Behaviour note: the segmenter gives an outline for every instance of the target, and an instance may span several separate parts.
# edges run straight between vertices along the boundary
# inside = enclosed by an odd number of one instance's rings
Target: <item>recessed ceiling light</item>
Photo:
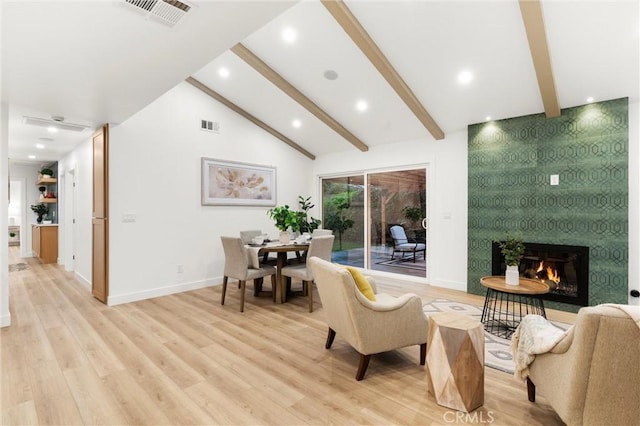
[[[463,84],[467,84],[471,82],[473,79],[473,75],[470,71],[466,70],[462,70],[458,75],[458,79],[459,83]]]
[[[332,70],[326,70],[323,75],[328,80],[335,80],[338,78],[338,74],[336,71]]]
[[[588,97],[587,100],[588,103],[592,103],[594,100],[594,98],[592,97]]]
[[[218,69],[218,74],[220,77],[225,79],[229,77],[230,73],[230,72],[227,68],[223,67],[222,67]]]
[[[44,144],[36,144],[36,148],[40,149],[44,149],[45,148]]]
[[[486,116],[485,119],[487,121],[491,121],[491,116]]]
[[[28,158],[31,159],[36,159],[36,156],[34,155],[29,155]]]
[[[300,120],[295,119],[295,120],[292,121],[292,126],[295,128],[300,128],[302,124]]]
[[[54,133],[58,132],[58,129],[55,127],[51,126],[47,128],[50,133]]]
[[[295,42],[297,38],[297,34],[295,30],[291,27],[287,27],[283,29],[282,33],[282,37],[285,42],[289,43],[293,43]]]
[[[368,104],[367,102],[363,100],[360,100],[356,102],[356,109],[361,112],[363,112],[367,110],[368,108]]]

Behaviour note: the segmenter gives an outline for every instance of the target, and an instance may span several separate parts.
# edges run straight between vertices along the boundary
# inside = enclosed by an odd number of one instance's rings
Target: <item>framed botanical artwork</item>
[[[255,206],[276,206],[276,168],[272,167],[228,161],[203,157],[201,161],[202,171],[202,205],[232,205]]]

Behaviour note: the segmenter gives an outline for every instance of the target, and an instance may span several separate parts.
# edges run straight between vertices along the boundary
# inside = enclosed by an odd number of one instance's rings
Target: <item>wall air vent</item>
[[[201,130],[207,131],[215,133],[219,133],[220,131],[220,123],[218,122],[211,121],[205,120],[201,120]]]
[[[129,5],[144,13],[149,14],[148,16],[160,18],[163,22],[174,25],[191,9],[191,6],[183,2],[176,0],[124,0],[124,3]]]
[[[45,119],[36,117],[23,116],[24,124],[29,125],[43,127],[47,128],[52,127],[56,128],[60,130],[64,130],[76,132],[81,132],[89,128],[89,126],[81,124],[70,123],[58,120]]]

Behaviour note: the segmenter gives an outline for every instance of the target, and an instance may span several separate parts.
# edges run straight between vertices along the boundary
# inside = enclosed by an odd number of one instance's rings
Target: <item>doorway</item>
[[[347,265],[385,272],[427,278],[427,257],[426,247],[428,242],[427,227],[427,166],[398,170],[368,172],[344,176],[328,177],[321,178],[322,198],[322,227],[333,230],[336,238],[332,261]],[[397,251],[389,228],[398,224],[406,236],[408,242],[416,244],[418,249],[414,260],[413,253]]]
[[[9,187],[8,220],[9,242],[9,246],[19,246],[20,256],[24,257],[28,256],[26,250],[30,249],[30,245],[26,242],[28,233],[24,226],[27,226],[26,219],[26,180],[23,178],[9,180]]]
[[[76,262],[75,257],[77,229],[76,228],[77,205],[76,184],[76,170],[75,167],[61,175],[61,187],[64,191],[64,203],[60,205],[63,209],[60,213],[60,222],[64,227],[64,238],[62,242],[62,247],[64,255],[64,263],[65,271],[71,272],[76,270]]]

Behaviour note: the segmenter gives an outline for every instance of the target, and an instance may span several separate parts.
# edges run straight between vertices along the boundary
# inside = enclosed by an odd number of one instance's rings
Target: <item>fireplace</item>
[[[521,277],[537,279],[546,283],[551,287],[550,292],[544,295],[544,299],[554,301],[582,306],[588,306],[589,262],[589,248],[582,246],[556,245],[525,242],[525,253],[519,265],[519,273]],[[505,275],[506,265],[498,243],[494,241],[492,245],[492,275]]]

